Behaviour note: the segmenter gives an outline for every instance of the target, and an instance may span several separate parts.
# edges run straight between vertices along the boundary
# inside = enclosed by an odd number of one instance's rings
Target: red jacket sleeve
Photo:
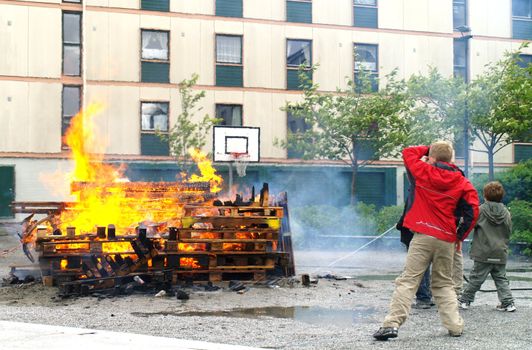
[[[402,151],[403,159],[405,166],[412,175],[416,178],[418,178],[422,172],[422,168],[429,166],[427,163],[421,160],[422,157],[428,155],[429,150],[429,146],[414,146],[406,148]]]

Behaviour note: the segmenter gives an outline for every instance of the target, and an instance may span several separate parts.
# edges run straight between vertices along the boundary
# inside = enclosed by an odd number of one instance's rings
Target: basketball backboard
[[[213,160],[216,162],[230,162],[234,161],[233,154],[247,154],[249,157],[248,162],[260,162],[260,128],[256,127],[217,126],[214,126],[213,131]]]

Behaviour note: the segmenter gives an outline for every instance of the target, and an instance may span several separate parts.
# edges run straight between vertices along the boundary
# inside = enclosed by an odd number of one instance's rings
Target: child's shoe
[[[496,309],[499,311],[511,312],[515,312],[516,310],[515,304],[511,303],[510,304],[504,305],[501,304],[497,305]]]
[[[468,310],[470,307],[470,302],[463,301],[459,300],[458,302],[459,304],[459,308],[463,310]]]

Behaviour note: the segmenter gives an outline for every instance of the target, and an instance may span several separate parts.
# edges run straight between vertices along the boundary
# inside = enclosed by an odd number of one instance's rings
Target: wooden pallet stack
[[[259,281],[271,276],[293,276],[294,266],[286,207],[286,196],[279,206],[261,206],[259,202],[250,202],[239,205],[214,201],[216,205],[203,203],[184,205],[179,226],[155,230],[140,225],[133,234],[117,235],[114,225],[95,228],[95,232],[77,235],[74,228],[69,228],[64,232],[37,229],[35,245],[44,282],[48,285],[59,285],[68,293],[79,293],[81,289],[96,290],[114,287],[136,276],[169,284],[176,284],[182,281],[206,281],[215,282],[232,280],[249,281]]]

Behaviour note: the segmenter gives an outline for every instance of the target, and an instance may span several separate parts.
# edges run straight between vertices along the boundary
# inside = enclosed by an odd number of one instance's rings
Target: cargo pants
[[[390,310],[383,323],[383,327],[399,327],[404,323],[410,311],[412,300],[428,266],[432,261],[432,293],[442,322],[445,328],[454,333],[462,333],[464,324],[458,310],[458,304],[452,280],[453,258],[455,247],[454,243],[446,242],[424,234],[414,233],[407,255],[404,271],[395,281],[396,286],[390,306]]]
[[[469,302],[473,302],[476,293],[484,282],[490,273],[497,289],[498,298],[502,305],[506,306],[514,302],[512,294],[510,289],[509,282],[506,276],[506,264],[497,264],[474,261],[473,268],[470,274],[469,281],[461,297],[461,301]]]

